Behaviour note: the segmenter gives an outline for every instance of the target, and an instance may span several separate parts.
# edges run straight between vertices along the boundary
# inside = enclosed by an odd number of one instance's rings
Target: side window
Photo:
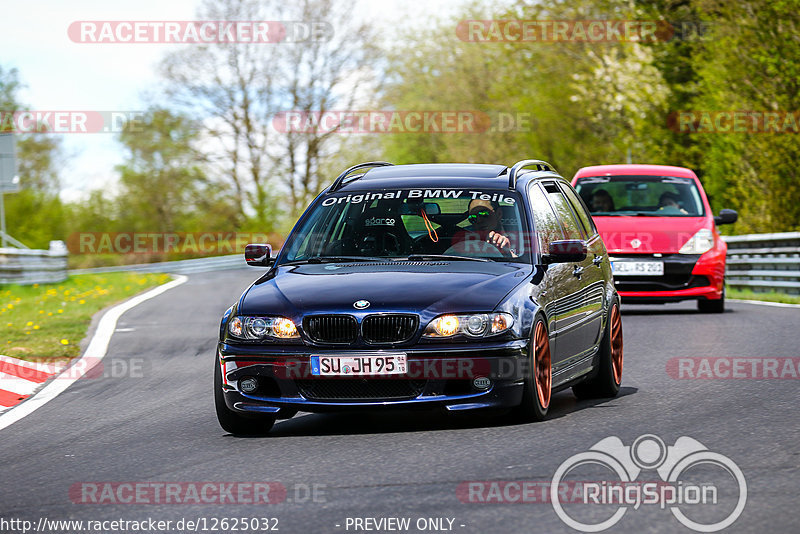
[[[575,240],[580,240],[584,239],[583,233],[578,223],[566,198],[556,183],[550,182],[543,185],[547,192],[547,196],[556,214],[562,225],[566,239]]]
[[[564,239],[563,229],[547,199],[546,195],[539,185],[534,182],[529,189],[529,200],[534,221],[536,234],[541,244],[541,252],[546,255],[549,251],[549,246],[550,242]]]
[[[572,188],[564,184],[561,184],[561,188],[570,203],[582,226],[586,236],[592,236],[597,233],[597,231],[585,205]]]

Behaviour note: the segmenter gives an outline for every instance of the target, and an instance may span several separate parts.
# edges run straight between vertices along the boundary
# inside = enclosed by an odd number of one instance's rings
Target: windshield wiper
[[[492,260],[484,258],[472,257],[468,257],[452,255],[428,254],[413,254],[404,259],[407,261],[418,261],[441,260],[470,261],[491,262]]]
[[[370,257],[348,256],[316,256],[304,259],[295,260],[284,263],[284,265],[300,264],[304,263],[313,264],[329,263],[350,262],[377,262],[388,261],[388,258]]]

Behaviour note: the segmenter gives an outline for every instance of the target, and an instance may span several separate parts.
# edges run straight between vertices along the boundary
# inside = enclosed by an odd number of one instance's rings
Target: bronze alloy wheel
[[[552,376],[551,357],[549,343],[549,338],[543,322],[537,322],[535,333],[534,375],[536,390],[540,406],[545,410],[548,409],[551,396]],[[620,359],[621,357],[621,338],[620,340]]]
[[[611,357],[613,368],[613,378],[618,386],[621,382],[622,373],[623,367],[623,344],[622,327],[619,306],[615,304],[612,308],[610,316],[611,350]]]

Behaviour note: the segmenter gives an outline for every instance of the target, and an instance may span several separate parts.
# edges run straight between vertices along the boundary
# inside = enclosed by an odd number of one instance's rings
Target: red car
[[[615,286],[625,303],[661,303],[692,299],[697,300],[700,312],[724,312],[724,279],[727,244],[720,238],[716,225],[735,223],[738,216],[734,210],[723,209],[718,216],[713,216],[703,187],[693,170],[670,166],[629,164],[593,166],[580,169],[571,183],[589,208],[607,248],[612,264]]]

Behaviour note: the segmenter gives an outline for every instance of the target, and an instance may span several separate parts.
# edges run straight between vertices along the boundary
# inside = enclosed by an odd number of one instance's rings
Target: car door
[[[560,186],[574,213],[584,236],[587,247],[587,259],[583,262],[584,268],[582,275],[585,306],[589,312],[586,319],[588,324],[587,330],[595,336],[590,345],[599,343],[602,333],[602,319],[603,315],[607,273],[604,272],[603,268],[606,251],[601,237],[589,214],[588,209],[572,187],[564,182]]]
[[[583,261],[562,264],[568,271],[567,279],[564,283],[563,294],[558,304],[558,314],[560,318],[556,333],[558,337],[559,366],[553,369],[554,383],[560,383],[571,379],[585,371],[599,332],[599,313],[602,308],[602,288],[597,292],[596,277],[594,272],[593,257],[591,253]],[[565,239],[586,241],[586,236],[576,215],[562,189],[556,181],[542,183],[549,201],[563,229]]]
[[[562,365],[565,355],[569,356],[567,349],[562,352],[560,335],[569,319],[569,312],[563,305],[571,293],[578,290],[574,285],[571,265],[563,263],[555,263],[538,267],[544,269],[544,275],[536,282],[537,288],[531,288],[531,293],[537,293],[537,299],[545,315],[549,332],[552,364],[554,371]],[[528,200],[531,210],[535,231],[533,248],[540,250],[542,254],[548,254],[550,242],[565,239],[563,227],[547,198],[547,194],[540,183],[532,182],[528,189]]]

